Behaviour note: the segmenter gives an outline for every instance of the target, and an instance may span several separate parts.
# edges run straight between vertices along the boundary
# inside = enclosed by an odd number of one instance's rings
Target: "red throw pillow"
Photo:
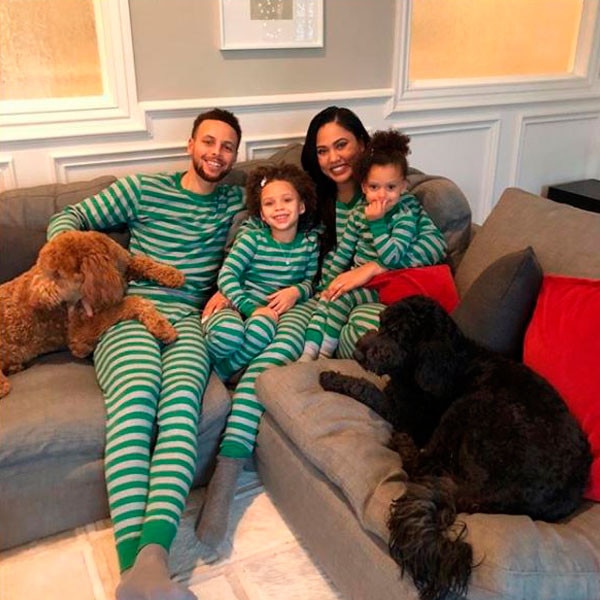
[[[391,304],[406,297],[417,294],[428,296],[436,300],[449,312],[455,308],[459,299],[450,268],[445,264],[432,266],[407,268],[390,271],[373,277],[365,287],[377,290],[380,301],[384,304]]]
[[[535,309],[526,333],[524,344],[524,362],[550,382],[560,393],[588,436],[594,457],[589,485],[585,495],[589,499],[600,501],[600,363],[600,280],[583,279],[552,275],[546,275],[544,279]]]

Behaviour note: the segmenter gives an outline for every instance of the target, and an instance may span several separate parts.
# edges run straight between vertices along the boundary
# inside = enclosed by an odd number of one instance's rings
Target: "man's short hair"
[[[193,124],[191,135],[193,139],[199,126],[204,120],[214,120],[224,122],[233,128],[237,135],[237,143],[236,148],[238,148],[241,140],[242,132],[238,119],[233,113],[227,110],[219,108],[215,108],[202,113],[197,116]]]

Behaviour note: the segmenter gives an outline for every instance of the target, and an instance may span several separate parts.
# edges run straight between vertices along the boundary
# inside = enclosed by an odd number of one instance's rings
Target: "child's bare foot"
[[[168,555],[165,549],[157,544],[149,544],[141,549],[132,568],[124,573],[115,593],[116,600],[197,600],[196,596],[186,587],[171,580],[168,568]]]

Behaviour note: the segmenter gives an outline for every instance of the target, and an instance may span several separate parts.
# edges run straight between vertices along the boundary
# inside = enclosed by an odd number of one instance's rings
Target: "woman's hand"
[[[295,305],[300,297],[300,292],[294,285],[277,291],[267,296],[268,302],[268,307],[276,312],[280,316]]]
[[[276,323],[278,322],[279,318],[279,314],[274,310],[267,306],[257,308],[253,311],[252,316],[265,316],[271,319]]]
[[[205,321],[213,314],[224,308],[228,308],[232,305],[229,301],[221,292],[217,291],[207,302],[203,310],[201,318],[201,322]]]
[[[369,282],[375,276],[388,270],[375,262],[370,262],[345,272],[336,277],[330,284],[327,289],[322,292],[321,296],[328,300],[335,300],[345,293],[362,286]]]

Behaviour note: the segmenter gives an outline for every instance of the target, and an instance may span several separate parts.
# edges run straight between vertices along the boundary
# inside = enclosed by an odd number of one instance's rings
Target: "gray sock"
[[[314,342],[310,341],[306,341],[305,344],[302,355],[298,360],[300,362],[308,362],[312,361],[316,359],[319,353],[319,345]]]
[[[246,460],[245,458],[234,458],[219,456],[214,473],[209,483],[204,503],[200,510],[196,526],[196,534],[200,542],[205,546],[205,550],[210,550],[217,553],[220,545],[224,542],[227,530],[232,504],[236,489],[238,477]]]
[[[324,336],[323,341],[320,350],[319,354],[319,358],[329,358],[333,357],[339,343],[339,339],[325,335]]]

